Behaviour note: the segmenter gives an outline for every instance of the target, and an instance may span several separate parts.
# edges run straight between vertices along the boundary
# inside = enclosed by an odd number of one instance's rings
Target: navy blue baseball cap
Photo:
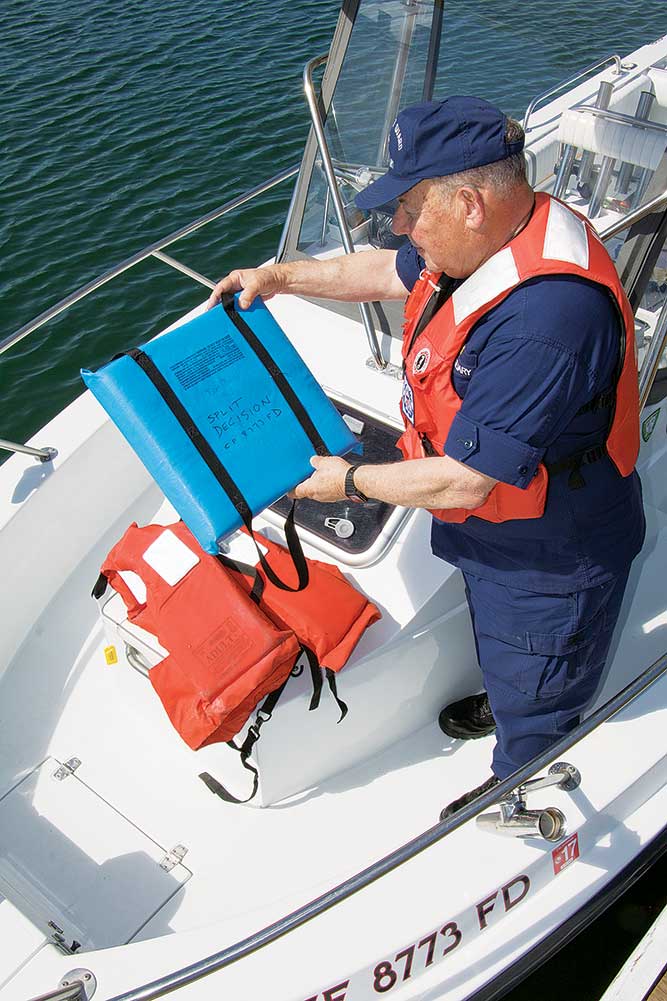
[[[391,202],[424,179],[449,175],[502,160],[521,151],[525,145],[523,139],[510,143],[505,140],[507,116],[496,107],[479,98],[464,96],[452,96],[440,102],[432,101],[410,106],[401,111],[391,128],[389,138],[390,165],[388,171],[356,196],[356,205],[362,209],[372,209]]]

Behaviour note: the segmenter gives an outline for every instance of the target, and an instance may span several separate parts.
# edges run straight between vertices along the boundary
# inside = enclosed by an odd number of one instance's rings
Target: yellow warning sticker
[[[113,665],[118,663],[118,657],[117,652],[115,646],[111,645],[104,648],[104,653],[107,665]]]

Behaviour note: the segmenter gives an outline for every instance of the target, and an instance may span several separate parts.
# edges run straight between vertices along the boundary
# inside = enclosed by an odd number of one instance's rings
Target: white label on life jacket
[[[147,599],[147,591],[145,583],[140,576],[133,571],[127,570],[120,570],[119,574],[133,595],[140,604],[145,604]]]
[[[238,531],[231,536],[226,540],[228,547],[228,555],[233,559],[254,566],[259,563],[259,556],[255,545],[251,537],[244,532]],[[268,548],[257,542],[263,554],[268,553]]]
[[[173,533],[170,529],[166,529],[148,548],[143,555],[145,562],[155,570],[169,585],[174,586],[195,566],[200,562],[198,555],[194,552]]]

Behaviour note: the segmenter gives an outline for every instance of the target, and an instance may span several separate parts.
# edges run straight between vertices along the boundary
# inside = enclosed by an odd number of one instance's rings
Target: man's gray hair
[[[525,155],[522,151],[500,161],[454,174],[434,179],[443,196],[448,199],[459,188],[465,184],[476,188],[491,187],[501,196],[509,196],[521,185],[527,182]],[[508,143],[516,142],[524,138],[524,132],[520,122],[508,117],[506,122],[505,139]]]

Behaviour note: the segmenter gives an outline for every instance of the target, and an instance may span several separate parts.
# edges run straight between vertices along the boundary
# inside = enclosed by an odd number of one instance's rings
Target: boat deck
[[[124,841],[120,818],[156,846],[156,858],[178,845],[186,846],[178,883],[156,914],[136,915],[130,940],[194,928],[203,923],[233,921],[235,939],[297,907],[434,825],[443,804],[487,776],[493,739],[455,745],[433,724],[362,764],[267,809],[231,805],[212,795],[197,775],[202,772],[244,775],[236,755],[223,744],[192,752],[173,730],[148,680],[122,663],[108,667],[103,653],[107,643],[88,592],[91,579],[85,566],[50,605],[2,679],[2,702],[6,716],[0,765],[0,822],[22,824],[7,843],[26,846],[3,864],[6,879],[20,868],[26,894],[35,893],[29,909],[34,913],[38,896],[44,899],[43,924],[64,904],[75,912],[75,927],[84,932],[90,920],[88,947],[112,945],[108,910],[102,939],[96,938],[94,915],[99,907],[90,866],[79,857],[76,867],[91,890],[60,901],[59,867],[73,864],[72,844],[54,840],[48,866],[38,861],[40,828],[54,823],[60,797],[73,785],[80,789],[80,815],[69,827],[69,841],[81,836],[76,855],[86,851],[85,825],[95,816],[103,827],[119,826],[115,848],[112,837],[89,862],[120,870]],[[137,850],[126,848],[123,877],[139,897],[153,880],[143,843]],[[74,775],[61,782],[51,781],[58,764],[79,759]],[[20,815],[8,806],[20,792],[23,805]],[[114,902],[122,911],[127,905],[122,898]],[[344,678],[339,688],[345,698]]]

